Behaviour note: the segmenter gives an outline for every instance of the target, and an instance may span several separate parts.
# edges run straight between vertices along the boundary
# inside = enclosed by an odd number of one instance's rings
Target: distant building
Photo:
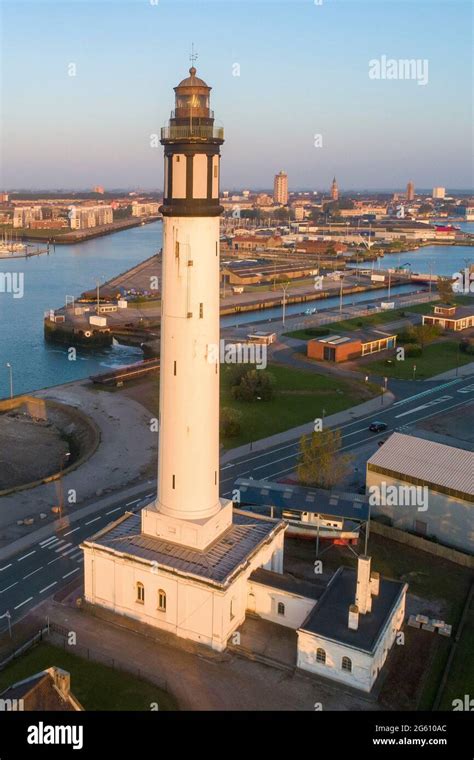
[[[271,196],[265,193],[259,193],[256,199],[256,205],[260,207],[264,207],[266,206],[270,207],[272,204],[273,200]]]
[[[253,251],[261,249],[280,247],[282,243],[282,240],[280,236],[236,235],[233,239],[231,245],[233,251]]]
[[[406,194],[406,200],[409,201],[413,201],[415,198],[415,187],[413,181],[409,181],[407,185]]]
[[[305,210],[303,206],[296,206],[294,209],[294,213],[295,219],[296,221],[300,221],[304,220],[305,216]]]
[[[361,357],[382,351],[396,348],[397,335],[376,330],[367,330],[365,331],[355,331],[347,335],[330,335],[326,337],[311,339],[307,344],[307,356],[316,360],[331,361],[337,363]]]
[[[446,190],[444,187],[434,187],[432,193],[432,198],[435,199],[443,199],[445,198]]]
[[[283,205],[287,205],[288,201],[288,176],[283,170],[278,173],[280,174],[275,175],[274,182],[274,190],[273,199],[276,204]]]
[[[2,193],[4,192],[0,193],[0,203],[7,202],[8,202],[9,198],[9,194],[7,193]]]
[[[65,712],[80,711],[84,709],[71,692],[70,683],[70,674],[64,670],[54,666],[47,669],[14,684],[0,694],[0,711],[52,711]]]
[[[41,206],[19,206],[14,208],[13,219],[13,228],[29,228],[32,222],[42,220],[43,216]]]
[[[445,304],[438,304],[434,306],[433,314],[429,315],[423,315],[422,320],[423,325],[434,325],[446,330],[460,331],[474,326],[474,308],[469,306],[460,306]]]
[[[69,216],[71,229],[86,229],[98,226],[104,226],[113,223],[113,208],[109,205],[101,205],[97,206],[71,206]]]
[[[104,194],[105,192],[105,190],[103,186],[101,186],[97,185],[93,187],[92,192],[99,194]]]
[[[337,202],[339,198],[339,191],[336,179],[334,176],[333,181],[331,187],[331,197],[332,201]]]
[[[132,216],[151,216],[159,214],[160,203],[146,203],[132,202]]]
[[[316,255],[325,254],[330,254],[332,253],[336,255],[345,253],[348,249],[348,246],[343,243],[332,241],[318,241],[308,240],[297,243],[295,251],[302,254],[312,254]]]
[[[372,513],[382,514],[391,519],[393,527],[436,538],[441,542],[465,551],[474,552],[474,481],[472,475],[474,471],[474,452],[423,438],[394,432],[367,462],[367,489],[373,500]],[[428,489],[424,503],[413,490],[414,498],[408,500],[401,488],[409,486]],[[393,498],[393,491],[399,498]]]

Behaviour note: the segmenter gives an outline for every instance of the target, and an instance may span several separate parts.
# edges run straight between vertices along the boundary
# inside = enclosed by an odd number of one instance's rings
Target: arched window
[[[164,590],[160,589],[158,592],[158,609],[161,611],[166,611],[166,593]]]
[[[352,662],[350,658],[346,656],[345,656],[343,657],[342,658],[342,670],[344,670],[350,672],[352,671]]]
[[[322,664],[326,664],[326,653],[324,649],[320,648],[318,648],[316,652],[316,661]]]
[[[284,616],[285,614],[285,607],[284,603],[280,602],[278,602],[277,610],[278,614]]]
[[[145,591],[143,583],[139,582],[137,582],[136,587],[137,594],[136,601],[142,604],[144,603],[145,599]]]

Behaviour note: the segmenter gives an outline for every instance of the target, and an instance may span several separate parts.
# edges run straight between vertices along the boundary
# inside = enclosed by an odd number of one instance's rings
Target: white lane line
[[[43,566],[40,567],[28,574],[23,577],[23,581],[24,580],[30,577],[42,569],[43,569]]]
[[[57,538],[55,538],[52,542],[44,547],[43,548],[47,549],[51,549],[56,546],[60,545],[60,544],[65,542],[63,541],[61,541]]]
[[[148,494],[144,497],[146,498],[150,498],[154,496],[156,494],[150,493],[152,494]]]
[[[54,550],[55,553],[63,552],[63,550],[70,546],[72,546],[72,542],[68,542],[70,543],[65,543],[64,545],[59,547]]]
[[[62,559],[62,558],[61,554],[60,556],[48,562],[47,565],[50,565]]]
[[[20,562],[30,556],[31,556],[36,553],[36,550],[34,550],[23,556],[19,558],[18,557],[17,561]]]
[[[63,534],[65,537],[77,531],[78,530],[80,530],[80,526],[73,529],[71,530],[66,533]]]
[[[80,563],[84,562],[84,557],[82,557],[76,560],[78,561],[76,562]]]
[[[1,568],[0,567],[0,572],[1,572],[7,569],[12,566],[12,563],[9,563],[9,564]]]
[[[126,504],[125,506],[129,506],[140,501],[141,497],[139,498],[138,498],[134,500],[127,503]]]
[[[82,557],[82,550],[78,552],[77,553],[72,555],[69,559],[73,560],[79,558],[77,557]]]
[[[15,582],[9,586],[0,591],[0,595],[1,594],[7,591],[12,588],[19,583],[17,582],[19,581]]]
[[[65,539],[59,540],[58,538],[58,542],[54,544],[49,545],[47,548],[50,549],[54,547],[55,548],[57,548],[62,545],[66,543]]]
[[[443,396],[438,399],[434,400],[423,405],[421,405],[412,409],[395,416],[396,420],[397,418],[412,414],[427,408],[433,407],[448,400],[452,400],[453,396]]]
[[[45,592],[56,585],[57,583],[57,581],[55,581],[49,585],[38,592],[41,594]]]
[[[49,538],[39,543],[39,545],[42,547],[40,548],[44,548],[49,544],[58,540],[56,536],[53,536]]]
[[[85,523],[85,525],[90,525],[92,523],[96,522],[96,521],[101,519],[102,517],[101,515]]]
[[[77,545],[76,545],[71,548],[64,552],[63,552],[61,556],[63,556],[63,557],[68,555],[72,552],[76,551],[77,549]]]
[[[106,511],[106,515],[108,515],[120,510],[124,508],[122,507],[118,507],[116,508],[111,510],[107,512]]]
[[[22,602],[16,606],[14,608],[15,611],[33,599],[32,595],[31,597],[30,597]]]
[[[79,571],[80,569],[81,568],[76,568],[74,569],[68,573],[64,575],[63,574],[63,579],[67,578],[68,577],[74,573]]]

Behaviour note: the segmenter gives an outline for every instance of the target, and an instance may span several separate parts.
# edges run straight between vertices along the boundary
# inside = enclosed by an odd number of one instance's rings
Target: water
[[[9,261],[0,260],[0,272],[22,273],[24,277],[24,298],[13,298],[13,294],[0,292],[0,399],[9,396],[9,372],[5,365],[8,361],[13,367],[14,393],[26,392],[87,377],[92,374],[125,365],[142,358],[142,351],[137,348],[115,345],[109,348],[92,352],[78,349],[76,361],[68,361],[67,348],[44,343],[43,334],[43,315],[46,310],[60,307],[65,301],[66,294],[76,296],[93,286],[97,279],[102,282],[128,269],[160,249],[162,242],[162,226],[160,221],[72,246],[57,246],[56,251],[50,255]],[[433,274],[452,274],[465,266],[464,258],[474,259],[474,247],[431,246],[415,252],[388,255],[380,262],[382,266],[396,266],[410,261],[413,271],[428,272],[431,260]],[[260,319],[267,320],[281,317],[281,307],[265,311],[227,316],[222,319],[222,326],[248,323]],[[308,306],[320,309],[338,305],[338,296],[318,303],[287,305],[287,315],[303,313]],[[370,297],[365,293],[347,296],[343,303],[360,302]],[[416,289],[405,286],[392,288],[392,295]],[[474,232],[474,222],[458,224],[467,231]],[[386,297],[386,291],[379,290],[375,297],[382,299]]]
[[[77,350],[77,361],[68,361],[67,347],[45,343],[43,336],[43,315],[46,310],[64,305],[66,295],[76,296],[95,285],[96,280],[103,282],[135,265],[160,249],[162,242],[162,223],[156,222],[75,245],[57,246],[54,253],[28,259],[0,260],[0,272],[24,274],[24,294],[22,298],[14,298],[12,294],[0,292],[0,399],[9,396],[9,370],[5,367],[6,361],[12,364],[14,393],[18,394],[83,378],[140,360],[142,356],[141,349],[117,345],[97,351]]]

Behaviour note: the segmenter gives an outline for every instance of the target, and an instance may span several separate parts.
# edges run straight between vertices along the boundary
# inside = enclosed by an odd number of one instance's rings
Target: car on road
[[[378,421],[375,421],[371,423],[369,427],[369,431],[378,433],[387,430],[388,425],[386,423]]]

